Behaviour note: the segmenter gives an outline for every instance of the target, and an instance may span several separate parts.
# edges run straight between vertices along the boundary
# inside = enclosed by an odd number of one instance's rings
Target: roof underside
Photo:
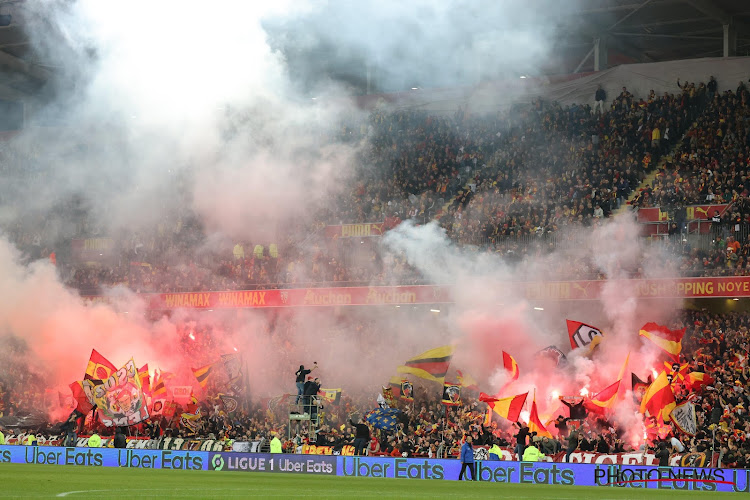
[[[736,36],[735,55],[748,55],[750,51],[750,0],[584,0],[579,2],[580,26],[575,30],[568,32],[561,42],[561,51],[573,60],[578,59],[580,63],[592,47],[592,39],[601,36],[605,36],[609,47],[609,64],[614,65],[624,62],[653,62],[680,59],[723,56],[724,47],[724,25],[730,25]],[[592,57],[581,66],[580,71],[594,70]]]
[[[593,40],[599,38],[606,39],[609,66],[635,62],[653,62],[679,59],[722,56],[724,52],[724,37],[725,25],[729,25],[736,38],[733,44],[733,55],[750,55],[750,0],[578,0],[571,3],[571,16],[558,26],[556,50],[552,60],[545,64],[542,71],[551,74],[594,71]],[[11,14],[11,25],[0,26],[0,85],[6,96],[21,98],[38,95],[42,89],[49,89],[48,81],[61,74],[60,62],[45,56],[30,43],[25,15],[27,0],[0,0],[0,16]],[[352,61],[340,61],[338,68],[335,63],[320,65],[327,74],[321,76],[344,79],[356,92],[364,92],[364,77],[356,72],[346,71],[347,66],[352,67]],[[398,90],[371,88],[372,92]],[[289,65],[294,65],[294,57],[288,54]],[[534,0],[528,0],[529,8],[534,8]],[[36,27],[45,20],[35,18]],[[299,57],[310,57],[303,53]]]

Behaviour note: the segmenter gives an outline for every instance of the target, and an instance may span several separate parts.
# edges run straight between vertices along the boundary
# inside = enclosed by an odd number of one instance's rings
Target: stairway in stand
[[[667,163],[672,161],[677,150],[682,141],[678,141],[669,152],[662,157],[656,167],[652,169],[635,189],[631,192],[626,201],[620,208],[613,210],[611,216],[615,216],[628,211],[632,207],[631,203],[640,192],[652,185],[652,184],[659,172],[665,165]]]

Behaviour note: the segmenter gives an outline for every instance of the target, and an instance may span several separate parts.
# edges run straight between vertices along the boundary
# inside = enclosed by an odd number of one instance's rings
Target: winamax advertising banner
[[[376,457],[365,457],[189,451],[83,448],[69,448],[34,446],[0,446],[0,464],[9,463],[164,469],[330,475],[349,477],[393,478],[439,480],[457,480],[461,466],[460,460]],[[577,464],[538,462],[478,461],[476,466],[479,481],[521,484],[569,485],[616,488],[737,492],[750,492],[750,470],[679,467],[662,467],[608,464]]]
[[[339,287],[225,291],[203,291],[180,293],[140,294],[150,310],[253,308],[369,306],[454,303],[451,285],[415,285],[407,286]],[[750,276],[708,277],[691,278],[618,280],[617,285],[632,291],[636,297],[645,299],[660,298],[733,298],[750,297]],[[604,284],[613,282],[601,280],[582,280],[578,281],[537,282],[519,282],[499,287],[494,291],[499,297],[519,294],[528,300],[595,300],[599,298]],[[106,297],[89,296],[83,298],[91,303],[106,302]]]

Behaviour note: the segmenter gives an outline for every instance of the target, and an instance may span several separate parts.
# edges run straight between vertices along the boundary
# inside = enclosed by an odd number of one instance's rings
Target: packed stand
[[[391,399],[390,403],[402,410],[394,429],[386,431],[370,427],[371,436],[366,453],[372,455],[440,457],[455,457],[467,436],[471,436],[473,445],[488,448],[497,446],[514,456],[532,445],[545,455],[562,462],[575,452],[615,453],[651,451],[666,461],[673,454],[700,453],[717,458],[722,467],[750,467],[750,417],[747,412],[750,398],[746,388],[750,379],[747,347],[750,340],[750,313],[711,313],[704,310],[685,310],[673,327],[687,327],[679,369],[671,369],[677,403],[692,401],[696,408],[698,432],[693,436],[685,435],[672,425],[655,424],[646,418],[646,440],[635,444],[626,438],[626,429],[597,413],[574,414],[565,409],[545,423],[553,438],[541,438],[524,426],[495,416],[488,426],[485,407],[469,389],[462,390],[461,405],[447,408],[439,400],[432,385],[416,385],[413,403]],[[178,419],[159,418],[128,430],[131,435],[157,439],[163,437],[181,437],[185,439],[214,439],[223,441],[229,449],[233,441],[270,441],[276,435],[283,443],[284,453],[301,453],[304,445],[341,447],[352,444],[356,429],[354,424],[379,404],[370,396],[343,393],[339,404],[324,403],[321,412],[322,425],[316,432],[306,427],[296,427],[289,433],[287,415],[294,398],[293,390],[274,398],[240,397],[241,405],[236,411],[228,413],[217,396],[221,389],[220,384],[209,386],[200,404],[203,416],[193,429],[183,426]],[[184,336],[194,333],[200,339],[179,342],[186,355],[219,352],[220,348],[212,344],[210,328],[187,322],[179,333]],[[3,397],[7,408],[43,404],[4,386]],[[687,391],[681,381],[688,371],[703,371],[708,377],[704,384]],[[81,433],[99,432],[106,436],[113,433],[89,418]],[[284,336],[282,331],[273,337],[283,346]],[[196,361],[209,359],[210,355],[196,357]],[[293,328],[290,322],[279,329]]]
[[[750,157],[750,95],[744,82],[740,82],[736,91],[729,90],[711,93],[703,89],[696,90],[696,99],[705,99],[707,104],[685,135],[673,157],[659,172],[652,185],[642,190],[633,202],[635,206],[643,207],[658,206],[665,207],[743,202],[736,212],[746,222],[748,217],[747,202],[750,185],[746,187],[748,164]],[[725,217],[731,217],[735,214],[730,212]]]
[[[51,226],[45,214],[30,215],[7,232],[29,260],[48,257],[56,262],[65,282],[87,294],[99,294],[105,286],[123,285],[139,292],[165,292],[318,286],[418,284],[426,281],[401,255],[384,257],[371,241],[329,241],[321,235],[326,224],[416,220],[419,224],[436,218],[455,242],[476,245],[515,261],[551,251],[570,224],[595,225],[622,205],[648,172],[679,140],[693,122],[674,159],[658,176],[653,186],[641,192],[633,204],[640,205],[734,201],[722,220],[725,227],[748,216],[743,168],[749,159],[747,118],[748,94],[743,84],[736,92],[718,92],[713,78],[708,85],[678,82],[679,93],[635,97],[624,87],[602,114],[586,105],[563,106],[541,100],[490,116],[473,116],[460,108],[453,116],[434,116],[420,110],[374,111],[365,119],[348,117],[331,139],[359,144],[357,166],[344,191],[317,208],[316,223],[302,222],[275,242],[226,242],[197,254],[195,248],[205,248],[206,238],[201,223],[188,212],[166,213],[154,229],[120,234],[113,238],[110,252],[92,262],[74,258],[69,237],[107,238],[106,230],[94,223],[83,200],[73,197],[57,208],[59,222]],[[744,268],[717,254],[685,248],[684,268],[691,274],[742,274]],[[17,175],[21,166],[51,163],[36,151],[33,162],[24,162],[18,151],[8,146],[1,151],[4,167]],[[559,279],[596,278],[598,273],[586,261],[569,266]]]

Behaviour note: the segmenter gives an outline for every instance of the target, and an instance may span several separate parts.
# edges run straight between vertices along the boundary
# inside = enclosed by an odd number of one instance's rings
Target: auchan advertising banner
[[[150,309],[163,310],[186,308],[193,309],[294,307],[365,306],[434,304],[453,303],[455,299],[452,285],[423,285],[419,286],[403,286],[339,287],[259,290],[149,294],[142,294]],[[750,297],[750,276],[663,279],[621,280],[616,282],[618,287],[631,289],[633,296],[644,298],[735,298]],[[511,297],[520,294],[530,300],[551,301],[558,300],[594,300],[598,298],[605,283],[614,283],[597,280],[582,281],[534,282],[507,283],[500,286],[499,298],[504,293]],[[91,296],[85,298],[92,302],[100,301],[101,297]]]

